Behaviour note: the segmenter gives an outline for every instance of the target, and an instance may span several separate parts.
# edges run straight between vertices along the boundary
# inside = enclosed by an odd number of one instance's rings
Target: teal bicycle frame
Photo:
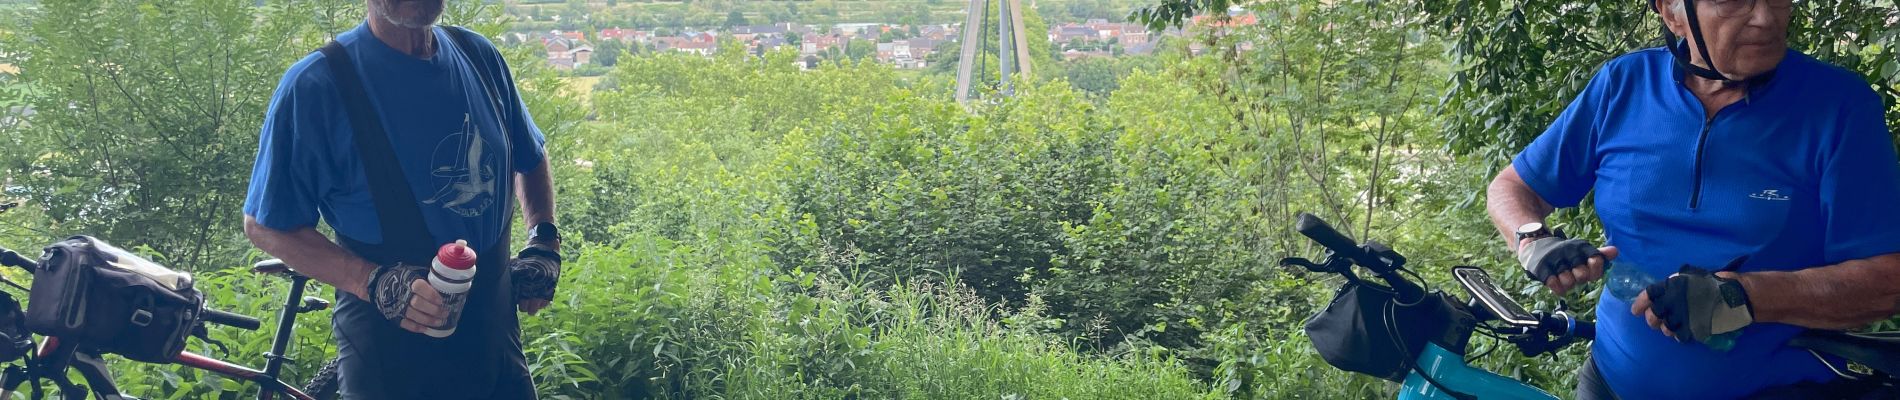
[[[1417,361],[1419,367],[1407,376],[1398,395],[1398,400],[1458,400],[1456,396],[1446,390],[1485,400],[1500,399],[1555,400],[1559,397],[1519,381],[1468,365],[1464,357],[1433,344],[1425,347]],[[1434,385],[1432,381],[1444,384],[1445,389]],[[1432,380],[1427,380],[1421,372],[1429,374]]]

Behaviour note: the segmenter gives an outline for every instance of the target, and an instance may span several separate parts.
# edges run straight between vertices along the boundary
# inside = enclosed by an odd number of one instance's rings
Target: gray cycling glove
[[[1603,254],[1597,247],[1586,241],[1579,239],[1570,239],[1559,236],[1539,238],[1527,244],[1518,252],[1518,258],[1528,277],[1539,283],[1545,283],[1552,277],[1584,264],[1592,257]]]
[[[536,244],[522,250],[508,264],[516,301],[527,299],[553,300],[561,269],[562,257],[549,246]]]
[[[1754,319],[1747,294],[1739,280],[1720,277],[1708,270],[1684,265],[1679,273],[1646,288],[1646,293],[1653,304],[1650,310],[1680,339],[1691,338],[1698,342],[1706,342],[1711,337],[1741,329],[1753,323]],[[1746,261],[1745,257],[1731,262],[1725,270],[1731,270]]]
[[[418,279],[426,279],[428,270],[423,267],[398,263],[392,266],[380,266],[373,272],[368,288],[369,301],[374,304],[385,318],[393,322],[399,322],[404,319],[412,297],[411,284]]]

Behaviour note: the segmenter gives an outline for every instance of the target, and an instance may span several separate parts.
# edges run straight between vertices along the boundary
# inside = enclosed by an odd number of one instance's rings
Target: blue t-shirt
[[[505,118],[497,116],[472,62],[500,57],[486,39],[470,42],[474,49],[458,49],[446,30],[435,28],[435,55],[424,60],[399,52],[373,36],[365,23],[335,38],[353,58],[371,104],[377,111],[435,244],[464,239],[480,250],[497,244],[511,217],[505,213],[514,174],[502,172],[503,156],[511,156],[516,172],[532,171],[543,162],[543,135],[534,125],[505,70],[493,77]],[[369,244],[383,243],[382,233],[364,170],[356,150],[350,121],[323,54],[315,51],[290,67],[275,92],[260,134],[258,151],[244,211],[269,229],[288,230],[315,226],[320,216],[338,235]],[[504,155],[503,133],[512,135],[513,153]],[[506,120],[509,129],[498,129]]]
[[[1636,266],[1657,277],[1666,277],[1685,264],[1714,269],[1741,255],[1752,256],[1740,271],[1799,270],[1900,251],[1900,170],[1880,99],[1859,76],[1791,49],[1771,80],[1750,89],[1747,97],[1706,119],[1703,105],[1678,81],[1681,73],[1668,52],[1659,48],[1634,52],[1607,63],[1552,125],[1514,160],[1513,166],[1533,190],[1556,207],[1574,207],[1591,191],[1610,244],[1620,248],[1619,266]],[[1783,346],[1801,328],[1765,322],[1744,328],[1734,349],[1722,354],[1695,343],[1676,343],[1628,312],[1630,304],[1604,295],[1597,307],[1598,334],[1591,354],[1609,385],[1621,398],[1736,398],[1768,387],[1835,377],[1822,362],[1808,352]]]

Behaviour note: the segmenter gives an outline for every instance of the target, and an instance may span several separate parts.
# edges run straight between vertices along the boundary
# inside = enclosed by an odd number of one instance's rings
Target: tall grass
[[[562,306],[526,323],[531,342],[568,343],[563,338],[578,337],[580,346],[540,346],[529,349],[544,395],[586,398],[733,398],[756,399],[813,398],[1043,398],[1102,399],[1201,398],[1209,391],[1178,362],[1161,355],[1090,356],[1074,351],[1065,340],[1036,327],[1049,324],[1037,309],[1003,310],[976,297],[966,288],[915,281],[878,289],[845,276],[771,273],[771,264],[710,266],[731,255],[712,255],[651,236],[614,248],[587,252],[570,270]]]

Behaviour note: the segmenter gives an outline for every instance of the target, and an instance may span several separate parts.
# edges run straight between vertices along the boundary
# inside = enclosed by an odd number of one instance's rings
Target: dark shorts
[[[456,332],[443,339],[406,331],[384,319],[374,306],[347,293],[341,293],[333,315],[332,326],[338,345],[340,395],[345,399],[433,399],[456,400],[491,399],[501,400],[534,399],[536,395],[520,342],[519,321],[511,304],[496,296],[487,296],[485,301],[472,298],[465,306]]]
[[[1587,356],[1584,362],[1577,372],[1578,382],[1574,395],[1577,400],[1615,400],[1616,396],[1602,378],[1592,358]]]

